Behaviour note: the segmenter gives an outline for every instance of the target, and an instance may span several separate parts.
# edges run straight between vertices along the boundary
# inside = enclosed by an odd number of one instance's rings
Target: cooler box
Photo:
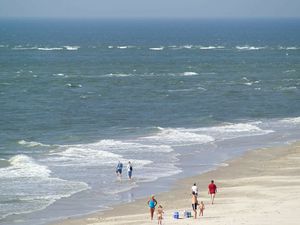
[[[173,215],[174,220],[175,219],[179,219],[179,212],[174,212]]]

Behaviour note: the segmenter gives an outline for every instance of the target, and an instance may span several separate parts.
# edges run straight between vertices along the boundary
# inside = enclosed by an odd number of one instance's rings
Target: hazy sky
[[[204,18],[237,17],[277,17],[300,17],[300,0],[0,0],[0,17],[29,17],[74,18],[133,18],[137,17],[156,18]]]

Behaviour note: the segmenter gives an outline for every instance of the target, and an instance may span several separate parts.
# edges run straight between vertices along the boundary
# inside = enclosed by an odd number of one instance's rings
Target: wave
[[[35,46],[26,46],[18,45],[14,47],[13,46],[12,50],[31,50],[48,51],[54,51],[67,50],[74,51],[79,49],[81,47],[79,46],[69,46],[55,47],[51,47]]]
[[[264,135],[275,132],[272,130],[264,130],[257,126],[260,122],[258,121],[259,122],[239,123],[231,123],[223,125],[211,127],[198,128],[192,129],[188,129],[188,131],[198,133],[203,133],[211,136],[217,140],[229,139],[248,136]]]
[[[280,46],[277,48],[280,50],[299,50],[300,48],[300,47],[292,46],[288,47]]]
[[[290,91],[297,90],[297,87],[295,86],[292,86],[288,87],[280,87],[279,90],[284,91]]]
[[[75,51],[79,49],[81,47],[79,46],[63,46],[66,50],[73,51]]]
[[[69,83],[64,86],[66,86],[72,88],[82,88],[82,85],[80,84],[75,84],[77,85]]]
[[[114,165],[119,160],[126,161],[130,160],[134,162],[135,166],[142,167],[153,162],[150,160],[142,160],[134,158],[129,158],[131,159],[124,158],[124,155],[129,155],[151,153],[155,152],[158,153],[168,153],[173,151],[172,147],[165,145],[147,145],[135,142],[125,142],[114,140],[107,139],[109,140],[102,140],[98,142],[94,143],[87,144],[69,145],[64,145],[60,146],[60,149],[53,151],[50,155],[51,157],[47,161],[58,162],[63,162],[63,166],[68,166],[72,165],[83,166],[88,165],[92,166],[99,165]]]
[[[66,75],[62,73],[56,73],[58,74],[53,74],[53,76],[55,76],[66,77]]]
[[[241,50],[261,50],[266,48],[267,47],[262,47],[250,46],[246,45],[244,46],[236,46],[236,49]]]
[[[158,51],[160,51],[164,49],[164,47],[152,47],[154,48],[149,48],[149,50]]]
[[[184,76],[191,76],[200,75],[196,72],[185,72],[181,74]]]
[[[102,77],[128,77],[133,76],[133,74],[119,73],[109,73],[111,74],[106,74]]]
[[[37,46],[31,47],[24,47],[20,46],[16,46],[11,49],[13,50],[36,50],[39,48]]]
[[[126,45],[122,46],[117,46],[116,48],[120,49],[124,49],[135,48],[136,46],[129,45]]]
[[[223,49],[226,47],[222,46],[199,46],[198,48],[202,50],[210,50],[219,49]]]
[[[0,218],[4,218],[13,214],[22,214],[37,211],[44,209],[59,199],[70,196],[81,191],[88,189],[89,187],[86,183],[82,182],[62,180],[62,179],[51,177],[51,170],[46,166],[38,164],[34,159],[24,155],[17,155],[9,159],[10,167],[0,168],[0,180],[1,184],[0,188],[1,194],[5,196],[6,206],[0,208]]]
[[[39,146],[44,147],[48,147],[51,145],[43,144],[38,142],[30,141],[21,140],[17,142],[19,143],[17,144],[24,145],[27,147],[35,147]]]
[[[63,50],[63,48],[59,47],[55,47],[51,48],[47,47],[38,47],[37,50],[46,51],[54,51]]]
[[[158,127],[159,132],[156,134],[152,136],[143,137],[142,139],[151,140],[151,141],[155,141],[155,143],[164,144],[172,146],[172,145],[176,146],[181,145],[202,144],[212,142],[216,139],[208,135],[204,134],[198,134],[188,131],[190,130],[179,128],[164,128]]]
[[[300,124],[300,117],[296,117],[292,118],[285,118],[279,121],[281,122],[291,124]]]

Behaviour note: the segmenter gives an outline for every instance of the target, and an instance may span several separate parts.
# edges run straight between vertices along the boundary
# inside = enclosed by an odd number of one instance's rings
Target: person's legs
[[[212,204],[214,204],[215,193],[212,193],[211,196]]]
[[[154,211],[155,209],[154,208],[150,208],[151,221],[152,220],[153,220]]]
[[[194,212],[194,217],[196,220],[197,216],[197,205],[196,204],[192,204],[192,208]]]

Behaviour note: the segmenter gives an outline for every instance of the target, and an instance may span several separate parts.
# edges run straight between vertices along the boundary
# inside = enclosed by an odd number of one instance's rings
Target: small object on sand
[[[179,212],[174,212],[173,215],[174,220],[175,219],[179,219]]]

